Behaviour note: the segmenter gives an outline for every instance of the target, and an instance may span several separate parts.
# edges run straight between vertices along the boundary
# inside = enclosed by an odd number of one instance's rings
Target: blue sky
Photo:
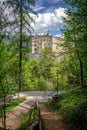
[[[33,14],[30,15],[34,18],[35,23],[31,23],[32,28],[33,26],[34,31],[32,31],[32,34],[46,34],[49,29],[50,34],[53,35],[60,36],[62,35],[62,31],[61,31],[63,28],[64,23],[63,21],[63,17],[66,17],[65,10],[65,9],[69,8],[68,7],[63,0],[35,0],[36,2],[34,7],[33,8],[33,9],[36,13],[37,11],[38,17]],[[9,12],[8,9],[4,11],[7,12],[7,13],[12,11],[12,9],[9,9]],[[10,20],[14,18],[12,16],[10,17],[9,15]],[[0,0],[1,1],[7,1],[5,0]]]
[[[43,34],[41,33],[46,33],[47,31],[48,29],[52,35],[59,35],[59,37],[62,33],[62,31],[61,31],[63,28],[64,23],[63,22],[62,17],[66,17],[65,13],[64,12],[67,7],[68,9],[68,7],[63,0],[36,0],[36,4],[34,8],[35,12],[36,11],[38,15],[38,17],[35,17],[35,24],[32,24],[33,29],[34,27],[34,32],[35,34],[39,33]]]
[[[67,8],[67,6],[63,0],[36,0],[36,6],[35,7],[37,12],[40,13],[51,12],[55,9],[60,8],[58,7]]]

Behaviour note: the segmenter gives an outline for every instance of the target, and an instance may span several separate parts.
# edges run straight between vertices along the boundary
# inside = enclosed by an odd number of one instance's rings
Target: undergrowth
[[[44,122],[42,116],[41,119],[41,130],[44,130]]]
[[[7,103],[5,107],[6,111],[13,109],[15,107],[21,103],[26,99],[24,98],[18,98],[20,99],[15,99],[8,103]],[[1,107],[0,110],[0,117],[4,116],[3,115],[3,107]]]
[[[53,100],[53,99],[48,101],[46,104],[46,105],[54,111],[58,111],[63,117],[65,121],[70,127],[71,130],[87,130],[87,88],[83,88],[82,90],[81,88],[79,89],[73,90],[65,93],[61,96],[61,100],[57,101],[59,100]]]
[[[24,116],[20,123],[20,124],[16,130],[26,130],[28,127],[29,126],[35,121],[36,115],[36,109],[37,111],[36,107],[34,107],[28,111]]]

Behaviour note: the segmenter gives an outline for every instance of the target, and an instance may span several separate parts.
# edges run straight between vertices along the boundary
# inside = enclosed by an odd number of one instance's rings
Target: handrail
[[[41,118],[40,111],[40,110],[38,102],[39,101],[35,102],[35,104],[37,108],[36,114],[36,118],[34,122],[26,129],[28,130],[41,130],[41,120],[40,116]]]

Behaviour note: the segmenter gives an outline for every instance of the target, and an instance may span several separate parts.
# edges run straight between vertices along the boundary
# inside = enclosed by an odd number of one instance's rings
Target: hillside
[[[48,102],[47,105],[50,106],[51,106],[52,110],[57,111],[62,115],[65,121],[69,126],[71,130],[87,130],[87,88],[82,88],[84,89],[76,89],[65,93],[65,95],[64,93],[60,99],[60,101],[56,100],[56,101],[53,100]]]

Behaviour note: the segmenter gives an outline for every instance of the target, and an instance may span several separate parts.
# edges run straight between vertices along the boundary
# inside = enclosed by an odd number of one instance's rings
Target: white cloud
[[[3,2],[8,0],[0,0],[0,2]]]
[[[63,34],[57,34],[54,36],[64,38]]]
[[[46,8],[42,6],[41,7],[37,6],[35,8],[34,6],[34,11],[37,11],[35,12],[42,10]]]
[[[46,30],[53,31],[57,31],[55,32],[59,31],[60,31],[60,30],[63,26],[64,22],[63,24],[63,21],[62,17],[66,17],[65,13],[64,12],[65,9],[60,7],[56,9],[52,12],[53,11],[50,12],[40,13],[39,12],[38,17],[34,15],[31,16],[33,17],[35,21],[35,25],[34,23],[31,23],[31,25],[34,29],[36,34],[37,33],[45,33],[48,31]],[[39,4],[42,5],[40,4],[42,3],[38,3],[37,7],[39,8],[36,8],[37,11],[43,9],[45,9],[45,7],[43,6],[39,6]],[[12,21],[13,19],[12,15],[11,17],[8,18]],[[7,12],[8,12],[8,10],[8,9],[4,11]],[[10,9],[10,11],[11,13],[12,9]],[[62,1],[60,0],[55,0],[58,1]],[[7,0],[3,0],[1,1],[5,1]]]
[[[56,3],[64,1],[62,0],[53,0],[49,1],[46,2],[50,3]]]
[[[54,30],[60,30],[60,29],[63,25],[63,21],[62,17],[66,17],[65,13],[64,12],[65,9],[60,7],[59,8],[54,10],[53,12],[43,13],[44,14],[39,13],[38,15],[39,16],[34,18],[35,20],[35,24],[32,23],[32,27],[34,28],[36,34],[37,33],[45,33],[48,29],[53,31]]]

